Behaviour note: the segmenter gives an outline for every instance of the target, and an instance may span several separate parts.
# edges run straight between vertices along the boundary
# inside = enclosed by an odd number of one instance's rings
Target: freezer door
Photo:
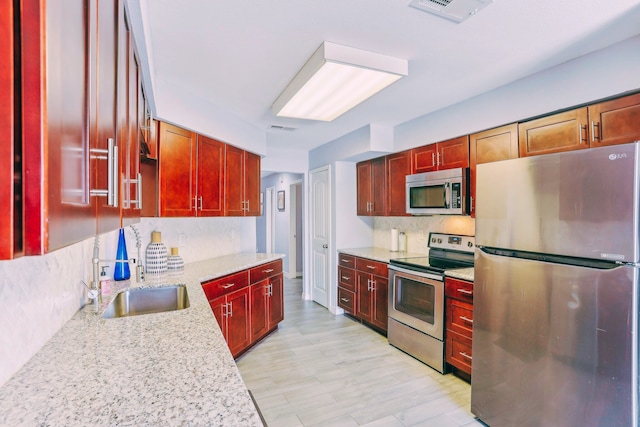
[[[603,260],[631,262],[640,262],[638,246],[638,160],[640,143],[634,143],[481,164],[477,166],[476,245]]]
[[[471,410],[480,419],[492,427],[513,426],[552,426],[556,427],[595,426],[637,426],[637,377],[634,373],[637,365],[637,268],[626,266],[604,270],[489,255],[478,249],[475,263],[473,347]]]

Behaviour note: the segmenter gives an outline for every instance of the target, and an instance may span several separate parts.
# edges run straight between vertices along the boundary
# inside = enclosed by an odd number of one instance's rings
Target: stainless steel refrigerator
[[[471,411],[490,427],[522,426],[638,426],[638,332],[639,192],[640,142],[630,144],[596,148],[477,165],[476,237],[471,396]]]

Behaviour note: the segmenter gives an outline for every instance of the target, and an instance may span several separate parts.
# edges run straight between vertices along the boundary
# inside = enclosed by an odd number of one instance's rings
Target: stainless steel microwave
[[[469,168],[458,168],[408,175],[406,177],[406,214],[419,215],[457,214],[461,215],[468,214]]]

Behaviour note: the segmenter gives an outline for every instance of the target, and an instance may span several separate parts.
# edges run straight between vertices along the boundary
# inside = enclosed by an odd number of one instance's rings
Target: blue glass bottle
[[[130,278],[130,270],[128,262],[128,257],[127,253],[125,237],[123,227],[119,231],[119,235],[116,258],[116,261],[121,261],[115,263],[114,272],[114,280],[119,281],[126,280]]]

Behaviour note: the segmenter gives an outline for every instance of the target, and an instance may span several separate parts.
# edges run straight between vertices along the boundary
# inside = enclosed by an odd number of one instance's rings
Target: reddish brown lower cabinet
[[[446,328],[445,361],[465,377],[470,378],[472,371],[472,343],[473,321],[473,283],[452,278],[447,277],[445,280],[445,322]]]
[[[236,357],[249,347],[251,340],[249,326],[250,309],[249,304],[250,299],[249,288],[244,288],[213,300],[209,302],[213,312],[217,319],[232,355]]]
[[[384,333],[387,331],[388,299],[388,269],[386,263],[365,258],[339,253],[338,258],[338,295],[337,305],[347,313]]]
[[[232,355],[236,358],[271,332],[276,329],[278,324],[284,319],[284,313],[282,259],[254,267],[250,269],[240,271],[202,283],[203,289],[224,336]]]

